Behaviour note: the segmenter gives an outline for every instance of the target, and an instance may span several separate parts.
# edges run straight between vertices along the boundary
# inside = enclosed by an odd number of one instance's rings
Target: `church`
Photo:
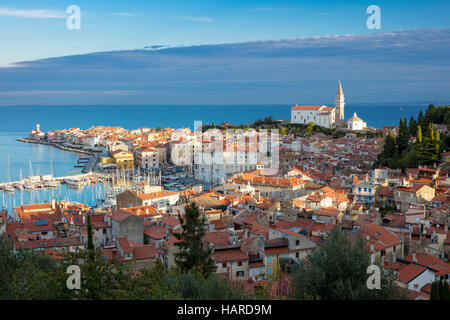
[[[336,96],[335,103],[335,107],[328,107],[325,105],[296,105],[291,108],[291,123],[308,124],[312,122],[316,125],[328,128],[341,125],[344,123],[344,107],[345,103],[344,98],[344,94],[342,88],[341,82],[339,80]]]

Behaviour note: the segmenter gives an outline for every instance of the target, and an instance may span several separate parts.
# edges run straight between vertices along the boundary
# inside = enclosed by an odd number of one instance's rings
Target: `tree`
[[[396,278],[395,273],[391,270],[382,270],[381,275],[381,289],[377,290],[369,290],[367,287],[367,268],[370,264],[370,257],[361,236],[355,241],[350,240],[336,228],[334,228],[322,246],[315,249],[308,255],[306,262],[301,262],[292,275],[292,282],[294,291],[293,295],[297,299],[345,300],[374,299],[395,299],[400,297],[400,292],[395,282]]]
[[[417,133],[417,126],[418,126],[417,122],[413,116],[411,116],[409,124],[409,133],[410,135],[415,137]]]
[[[174,244],[180,249],[175,255],[175,261],[178,267],[180,267],[183,272],[187,272],[191,270],[195,267],[199,268],[204,276],[208,276],[215,271],[216,267],[209,247],[204,247],[202,241],[208,227],[207,220],[199,211],[197,204],[191,203],[185,207],[185,217],[179,216],[182,228],[181,233],[175,233],[174,236],[181,241]]]
[[[94,259],[94,247],[92,231],[91,217],[89,212],[87,215],[87,231],[88,235],[87,248],[89,254],[89,258],[92,262]]]
[[[418,125],[417,130],[417,140],[418,142],[422,142],[422,140],[423,140],[421,127],[422,126]]]
[[[117,299],[124,299],[131,295],[132,273],[131,264],[128,262],[120,262],[114,257],[110,259],[104,257],[100,249],[95,249],[93,254],[87,250],[81,250],[64,254],[64,261],[58,269],[63,275],[62,278],[67,279],[65,272],[70,265],[79,265],[81,273],[81,290],[70,290],[71,297],[75,299],[88,300]],[[64,286],[66,280],[63,280]]]
[[[408,149],[409,138],[410,136],[408,128],[407,129],[406,118],[404,122],[401,116],[399,126],[399,132],[397,137],[396,142],[398,148],[398,152],[400,156]]]
[[[311,133],[313,131],[315,124],[314,122],[310,122],[310,123],[307,128],[306,131],[306,133]]]
[[[440,279],[439,281],[436,281],[431,284],[430,300],[450,300],[450,290],[448,282],[444,280]]]

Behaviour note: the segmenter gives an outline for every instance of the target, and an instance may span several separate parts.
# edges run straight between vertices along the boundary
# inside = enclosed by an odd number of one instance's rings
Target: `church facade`
[[[339,81],[337,93],[336,94],[335,107],[328,107],[325,105],[296,105],[291,108],[291,123],[308,124],[312,122],[316,125],[328,128],[335,126],[340,125],[344,123],[344,104],[345,106],[344,96],[342,88],[340,81]]]

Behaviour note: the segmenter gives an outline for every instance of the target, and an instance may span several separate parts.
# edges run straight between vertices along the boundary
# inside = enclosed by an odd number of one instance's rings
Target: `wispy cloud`
[[[186,16],[182,17],[172,17],[172,19],[184,20],[189,21],[205,22],[209,23],[213,21],[213,19],[209,17],[197,17],[189,16]]]
[[[8,8],[0,8],[0,16],[8,16],[24,18],[45,18],[65,18],[67,17],[66,13],[62,11],[42,9],[30,10],[24,10]]]
[[[110,15],[117,16],[132,17],[139,16],[139,15],[135,13],[125,12],[119,12],[117,13],[113,13]]]

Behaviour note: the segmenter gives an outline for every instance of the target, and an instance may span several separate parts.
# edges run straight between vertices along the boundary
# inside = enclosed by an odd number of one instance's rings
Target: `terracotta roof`
[[[231,261],[244,260],[248,260],[248,255],[240,251],[240,249],[226,249],[224,250],[216,250],[213,255],[216,262],[224,262]]]
[[[418,276],[425,271],[426,271],[426,268],[414,264],[410,264],[405,267],[401,269],[398,271],[399,275],[399,280],[404,283],[407,284]]]
[[[290,109],[293,110],[318,110],[323,107],[325,106],[323,105],[295,105],[295,106]]]

